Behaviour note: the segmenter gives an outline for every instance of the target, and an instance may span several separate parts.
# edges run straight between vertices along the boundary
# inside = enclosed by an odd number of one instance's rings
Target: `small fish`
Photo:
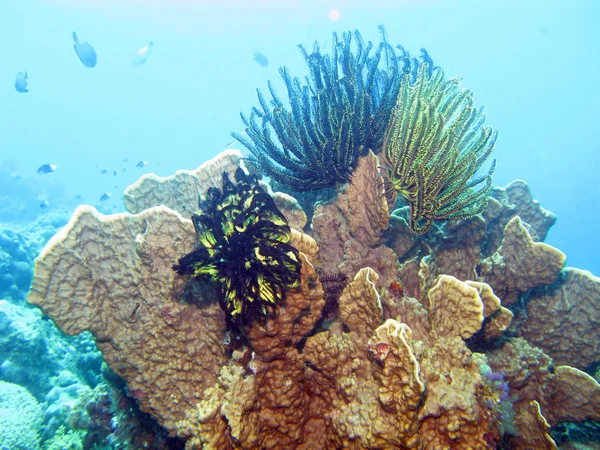
[[[103,174],[105,174],[109,171],[107,169],[103,169],[100,173]]]
[[[133,68],[134,67],[138,67],[145,63],[145,62],[150,54],[151,50],[153,46],[153,41],[150,41],[146,46],[138,50],[132,61]]]
[[[124,168],[122,168],[122,172],[125,172],[127,170],[124,166]]]
[[[116,176],[117,176],[117,171],[115,170],[113,170],[113,175]]]
[[[81,200],[84,198],[79,194],[78,194],[73,198],[76,200]]]
[[[49,204],[47,200],[43,200],[40,204],[40,208],[43,209],[44,209],[48,208]]]
[[[148,166],[148,161],[140,160],[142,161],[139,161],[136,165],[137,168],[141,168],[146,166],[147,164]]]
[[[103,193],[101,197],[100,196],[100,201],[105,201],[111,198],[111,194],[109,193]]]
[[[129,161],[129,159],[128,158],[124,158],[123,161],[124,163],[128,163]]]
[[[28,76],[26,71],[22,72],[19,72],[16,77],[15,86],[15,88],[18,92],[23,93],[29,92],[27,88]]]
[[[46,174],[51,173],[57,170],[57,165],[53,164],[44,164],[37,169],[37,173],[40,174]]]
[[[266,56],[263,54],[259,52],[256,52],[254,55],[254,59],[260,66],[264,67],[268,67],[269,63],[269,62]]]
[[[72,32],[74,42],[74,48],[79,58],[83,65],[89,68],[95,67],[97,63],[97,55],[94,49],[90,44],[85,41],[80,41],[77,36],[76,32]]]

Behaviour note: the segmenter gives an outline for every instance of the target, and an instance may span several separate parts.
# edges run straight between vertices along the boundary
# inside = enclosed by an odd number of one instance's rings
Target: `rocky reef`
[[[289,243],[299,252],[300,278],[269,313],[242,323],[228,321],[213,283],[178,275],[171,266],[198,247],[198,239],[190,217],[199,196],[220,185],[223,172],[254,172],[238,151],[228,150],[193,171],[181,171],[169,177],[144,176],[124,194],[129,213],[102,215],[91,206],[78,207],[68,224],[48,242],[36,261],[35,275],[28,302],[41,308],[68,335],[90,331],[110,368],[124,380],[142,411],[151,415],[173,436],[185,440],[187,449],[294,449],[327,448],[382,449],[557,448],[549,429],[565,422],[600,421],[600,386],[591,375],[600,361],[598,314],[600,279],[585,271],[565,267],[565,254],[542,242],[556,218],[537,203],[522,180],[490,191],[491,197],[481,214],[434,224],[424,234],[413,233],[409,207],[390,211],[379,156],[370,151],[358,158],[350,182],[340,187],[330,202],[320,202],[310,213],[311,223],[294,198],[265,187],[292,229]]]

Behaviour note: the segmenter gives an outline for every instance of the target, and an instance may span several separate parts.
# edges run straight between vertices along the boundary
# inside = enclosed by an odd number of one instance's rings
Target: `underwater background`
[[[540,202],[559,217],[546,242],[565,251],[569,264],[600,274],[598,252],[600,185],[597,169],[600,165],[600,129],[597,125],[597,110],[600,104],[600,31],[594,26],[600,7],[595,1],[382,1],[367,5],[363,2],[189,1],[9,0],[0,4],[2,67],[0,90],[4,111],[0,126],[1,194],[26,207],[18,217],[5,208],[0,209],[0,221],[30,220],[58,209],[72,209],[81,194],[81,203],[96,205],[104,192],[113,194],[101,207],[121,211],[120,193],[143,173],[152,172],[165,176],[179,169],[193,169],[228,146],[231,132],[244,130],[239,115],[256,103],[256,87],[265,90],[269,79],[283,92],[277,68],[284,65],[297,77],[307,72],[297,44],[311,48],[315,40],[329,50],[332,32],[358,29],[366,40],[378,40],[378,24],[385,25],[391,43],[402,45],[415,55],[424,47],[449,77],[463,76],[463,86],[474,92],[476,104],[486,107],[487,123],[500,131],[494,155],[498,160],[493,183],[500,187],[515,179],[525,179]],[[96,68],[84,68],[73,51],[72,30],[93,46],[99,55]],[[152,40],[155,44],[145,65],[132,67],[135,52]],[[14,88],[16,73],[28,71],[30,92],[21,95]],[[57,172],[40,177],[35,170],[44,163],[57,164]],[[257,51],[268,57],[269,67],[260,66],[252,57]],[[329,11],[339,9],[339,20],[331,22]],[[149,162],[144,168],[134,167],[141,159]],[[39,204],[47,199],[48,209],[40,211]]]
[[[239,112],[248,113],[257,103],[256,88],[266,92],[269,79],[283,98],[286,90],[277,69],[285,65],[293,76],[309,75],[298,44],[310,50],[317,40],[323,53],[331,51],[332,33],[359,30],[365,41],[380,42],[379,26],[384,24],[390,44],[401,45],[415,57],[423,47],[448,78],[462,77],[461,87],[473,90],[476,106],[485,106],[486,124],[499,131],[492,159],[497,159],[492,183],[499,188],[519,178],[527,182],[535,200],[558,217],[544,242],[565,252],[567,265],[600,275],[600,177],[600,128],[598,124],[600,69],[600,3],[591,0],[517,1],[457,0],[311,1],[65,0],[7,0],[0,3],[0,212],[0,405],[0,426],[18,411],[31,411],[29,420],[0,430],[0,448],[183,448],[183,441],[169,435],[138,408],[146,394],[129,386],[107,368],[89,333],[67,338],[39,310],[23,306],[33,279],[34,261],[48,240],[65,225],[78,205],[92,205],[103,214],[124,212],[122,193],[146,173],[168,176],[180,169],[192,170],[229,148],[245,150],[230,134],[245,131]],[[93,47],[98,59],[87,68],[74,40],[73,33]],[[508,399],[506,372],[488,372],[489,383]],[[600,327],[600,298],[592,295],[592,323]],[[569,432],[555,428],[553,438],[561,444]],[[599,436],[597,423],[590,419],[588,436]],[[594,372],[598,365],[585,363],[586,372]],[[170,310],[162,310],[166,323],[172,319]],[[503,432],[518,434],[505,423]]]

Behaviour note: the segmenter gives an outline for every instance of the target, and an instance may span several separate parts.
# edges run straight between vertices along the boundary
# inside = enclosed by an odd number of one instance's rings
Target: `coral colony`
[[[600,385],[587,373],[600,362],[600,329],[593,323],[600,294],[600,280],[587,272],[565,267],[565,254],[542,242],[557,218],[538,204],[522,180],[501,188],[491,186],[494,162],[484,168],[496,142],[496,131],[485,125],[483,109],[474,106],[472,91],[459,87],[459,79],[447,79],[424,50],[418,59],[389,43],[382,27],[380,44],[365,43],[358,32],[334,35],[331,53],[300,48],[311,74],[304,81],[293,77],[286,68],[280,69],[290,101],[284,103],[269,84],[270,100],[258,93],[259,106],[242,116],[247,132],[233,135],[251,152],[249,158],[229,149],[195,169],[164,178],[146,174],[123,194],[129,214],[101,215],[93,207],[78,207],[68,225],[46,245],[38,259],[29,302],[39,306],[68,335],[91,330],[107,364],[123,379],[141,410],[150,414],[171,435],[185,441],[187,449],[300,449],[304,448],[413,449],[555,448],[551,426],[600,419]],[[306,200],[318,190],[324,190],[318,202]]]

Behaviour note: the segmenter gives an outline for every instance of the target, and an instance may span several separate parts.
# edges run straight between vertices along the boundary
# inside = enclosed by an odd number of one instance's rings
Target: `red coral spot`
[[[404,289],[402,285],[398,282],[397,281],[393,281],[390,285],[388,289],[389,292],[392,297],[396,300],[397,300],[401,299],[404,295]]]

